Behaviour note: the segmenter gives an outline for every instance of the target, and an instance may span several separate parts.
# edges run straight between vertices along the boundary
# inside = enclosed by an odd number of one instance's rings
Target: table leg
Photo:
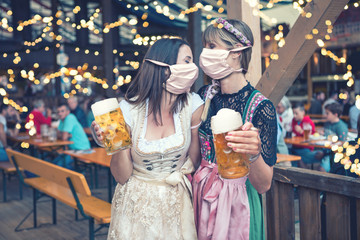
[[[111,202],[112,198],[112,177],[110,168],[108,168],[108,202],[112,203]]]

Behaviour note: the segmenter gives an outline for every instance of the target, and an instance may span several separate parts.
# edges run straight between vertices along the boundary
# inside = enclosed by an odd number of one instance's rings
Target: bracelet
[[[252,163],[256,161],[257,159],[258,161],[258,157],[259,158],[261,153],[259,151],[259,153],[255,155],[250,157],[249,159],[250,163]]]

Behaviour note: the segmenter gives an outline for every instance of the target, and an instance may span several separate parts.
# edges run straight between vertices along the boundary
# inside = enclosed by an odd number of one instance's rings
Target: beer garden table
[[[296,161],[300,161],[301,159],[301,157],[296,155],[284,154],[277,153],[277,162],[275,163],[287,162]]]
[[[305,140],[304,137],[296,136],[295,137],[287,138],[284,139],[284,140],[286,144],[290,144],[294,146],[301,147],[305,147],[303,148],[310,147],[326,149],[330,149],[335,145],[341,146],[343,143],[342,141],[332,142],[328,140],[324,139],[313,139]]]
[[[58,139],[54,141],[44,140],[41,138],[34,137],[30,137],[27,133],[21,133],[16,136],[12,137],[9,136],[8,138],[13,141],[18,143],[23,142],[29,143],[31,145],[40,149],[42,149],[46,148],[46,150],[55,151],[59,149],[67,146],[73,144],[73,142],[72,141],[64,140],[60,140]]]
[[[94,148],[90,150],[67,150],[63,152],[75,158],[75,161],[81,161],[87,164],[96,164],[102,166],[107,167],[108,171],[108,201],[111,202],[112,194],[112,177],[110,169],[110,166],[111,156],[107,155],[104,148]],[[95,173],[95,177],[97,177],[97,172],[96,172]]]

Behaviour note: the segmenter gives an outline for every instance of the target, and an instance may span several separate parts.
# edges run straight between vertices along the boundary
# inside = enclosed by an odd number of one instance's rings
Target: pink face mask
[[[174,94],[181,94],[187,92],[189,92],[191,87],[197,78],[198,76],[198,68],[194,63],[184,64],[177,64],[171,65],[161,62],[154,60],[148,59],[144,60],[149,61],[155,64],[160,66],[169,67],[170,69],[171,74],[169,78],[167,79],[166,84],[166,90]]]
[[[245,47],[241,47],[230,50],[204,48],[200,56],[199,62],[200,66],[206,75],[207,75],[213,79],[218,80],[226,77],[234,72],[241,72],[245,69],[242,68],[238,69],[234,69],[228,65],[226,61],[231,51],[232,52],[241,51],[251,46],[243,46]]]

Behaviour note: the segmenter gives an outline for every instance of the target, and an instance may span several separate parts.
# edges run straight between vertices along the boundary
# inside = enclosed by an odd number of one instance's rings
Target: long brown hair
[[[150,59],[155,60],[172,65],[176,64],[179,50],[182,45],[190,45],[182,39],[176,38],[174,39],[161,39],[157,41],[150,47],[145,56],[141,66],[137,74],[131,83],[125,95],[125,99],[130,103],[142,106],[145,104],[147,99],[149,100],[149,109],[148,114],[153,113],[155,122],[158,125],[162,125],[161,103],[164,87],[166,90],[166,81],[170,75],[170,71],[169,67],[164,67],[156,65],[144,59]],[[176,99],[171,107],[171,114],[175,113],[181,110],[187,103],[187,98],[186,93],[182,94],[176,95]]]

